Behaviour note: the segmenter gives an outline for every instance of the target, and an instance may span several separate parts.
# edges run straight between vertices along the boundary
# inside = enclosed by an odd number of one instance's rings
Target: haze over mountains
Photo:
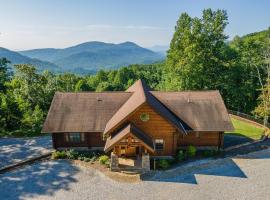
[[[15,52],[4,48],[0,48],[0,57],[5,57],[13,63],[11,64],[31,64],[37,66],[39,71],[47,69],[54,72],[73,72],[81,74],[90,73],[94,73],[101,69],[114,69],[131,64],[146,64],[164,60],[164,54],[152,51],[148,49],[141,47],[134,43],[128,42],[117,44],[98,42],[87,42],[78,45],[66,48],[60,49],[51,48],[37,49]]]

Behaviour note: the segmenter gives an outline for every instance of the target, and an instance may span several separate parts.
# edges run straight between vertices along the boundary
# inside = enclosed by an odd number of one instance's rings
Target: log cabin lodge
[[[230,118],[219,91],[196,91],[170,92],[152,91],[143,80],[138,80],[124,92],[79,92],[75,93],[65,92],[56,92],[42,130],[43,133],[51,133],[54,149],[69,149],[71,148],[93,150],[98,149],[115,155],[118,157],[139,157],[146,154],[150,157],[169,157],[175,155],[179,149],[192,145],[199,149],[203,149],[212,148],[219,149],[223,147],[224,131],[231,131],[233,128]]]

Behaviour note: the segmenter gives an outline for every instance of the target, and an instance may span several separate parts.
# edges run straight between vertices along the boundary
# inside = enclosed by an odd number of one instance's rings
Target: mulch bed
[[[100,172],[113,180],[118,182],[129,183],[134,183],[139,182],[141,181],[140,174],[127,174],[119,172],[113,172],[105,165],[100,164],[98,161],[92,162],[86,162],[79,160],[68,160],[72,163],[76,165],[81,166],[87,168],[91,168],[96,170]]]

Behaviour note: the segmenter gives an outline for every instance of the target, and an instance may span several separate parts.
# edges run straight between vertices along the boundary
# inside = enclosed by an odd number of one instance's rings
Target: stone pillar
[[[142,169],[146,171],[150,171],[150,158],[149,154],[142,154]]]
[[[115,171],[119,170],[119,166],[117,165],[119,165],[118,156],[112,152],[111,155],[111,160],[110,167],[111,171]]]

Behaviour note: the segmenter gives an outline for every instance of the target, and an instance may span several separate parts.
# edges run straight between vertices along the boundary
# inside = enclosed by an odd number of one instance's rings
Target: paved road
[[[49,152],[49,151],[52,147],[51,141],[51,137],[49,136],[43,136],[45,137],[25,138],[1,138],[0,141],[0,168],[6,165],[15,163],[24,159],[33,157]]]
[[[135,183],[120,183],[114,181],[94,170],[79,167],[72,165],[65,161],[50,161],[38,163],[20,169],[15,171],[0,175],[0,191],[1,199],[63,199],[67,200],[78,199],[115,199],[119,200],[134,199],[178,199],[183,199],[187,200],[192,199],[248,199],[264,200],[270,198],[270,175],[269,171],[270,167],[270,149],[268,149],[232,159],[224,159],[224,163],[211,169],[210,168],[197,171],[195,173],[183,175],[175,175],[175,177],[168,179],[156,179]]]

